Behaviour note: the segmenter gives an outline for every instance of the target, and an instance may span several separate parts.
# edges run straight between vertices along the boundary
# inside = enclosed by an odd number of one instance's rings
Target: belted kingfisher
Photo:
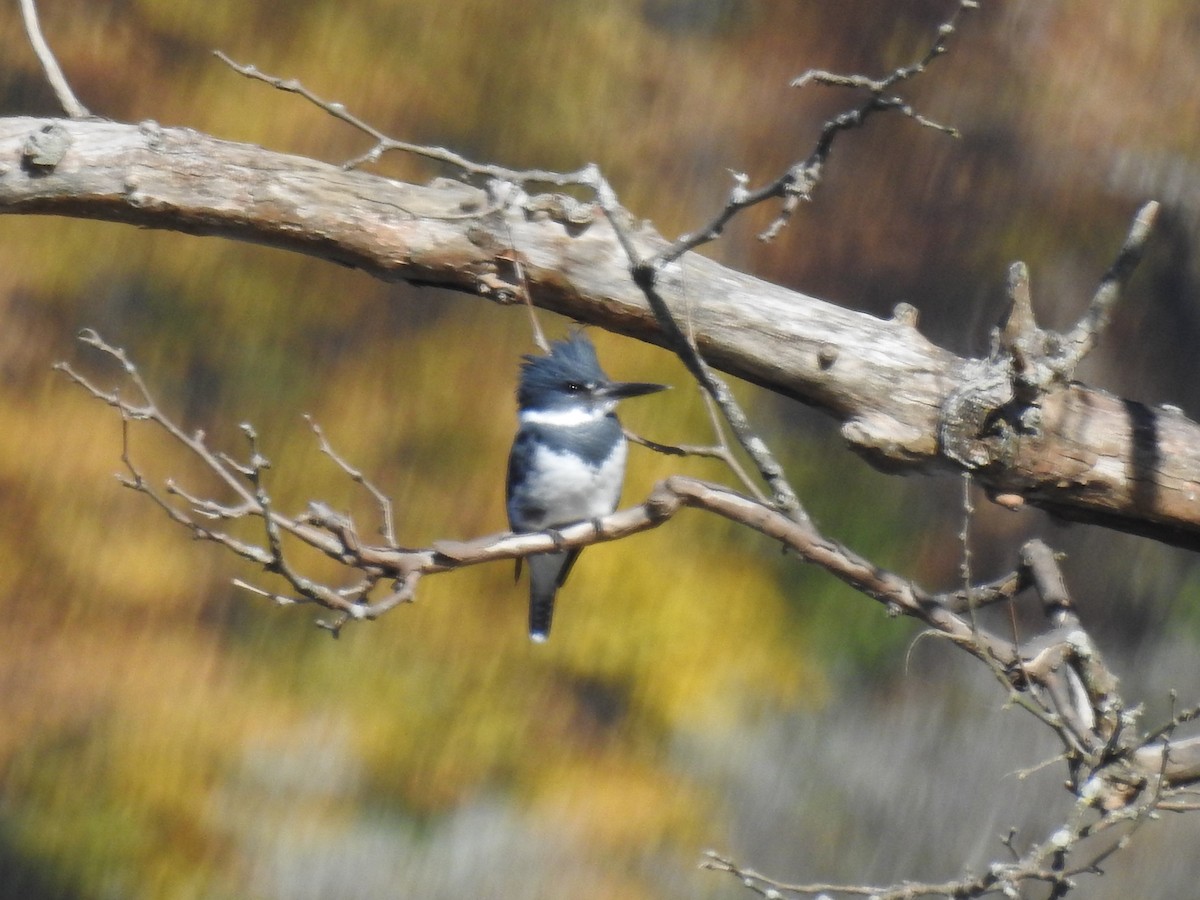
[[[667,385],[611,381],[601,369],[592,342],[579,331],[567,339],[552,343],[548,356],[525,355],[518,390],[519,428],[509,456],[506,489],[506,506],[510,526],[514,532],[541,531],[603,516],[615,511],[621,493],[628,445],[614,410],[619,400],[663,390]],[[530,580],[529,634],[532,641],[545,642],[550,631],[556,591],[564,583],[580,550],[571,549],[529,556]],[[518,558],[515,569],[519,578],[522,562]]]

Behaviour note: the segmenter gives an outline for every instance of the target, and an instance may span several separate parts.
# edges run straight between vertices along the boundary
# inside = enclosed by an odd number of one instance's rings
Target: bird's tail
[[[542,643],[548,639],[551,627],[557,590],[564,582],[578,554],[578,550],[542,554],[529,557],[530,583],[529,632],[531,641]]]

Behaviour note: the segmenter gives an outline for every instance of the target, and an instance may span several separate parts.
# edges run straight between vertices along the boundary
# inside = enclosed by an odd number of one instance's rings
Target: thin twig
[[[1023,567],[990,582],[974,585],[970,587],[936,595],[935,600],[955,613],[966,613],[972,606],[977,610],[996,603],[1011,601],[1032,583]]]
[[[970,526],[974,509],[971,496],[972,478],[969,470],[964,469],[961,475],[962,487],[962,527],[959,535],[962,549],[962,559],[960,570],[968,615],[973,629],[978,627],[976,616],[976,606],[973,599],[972,560],[970,542]]]
[[[591,167],[587,166],[575,172],[562,173],[539,169],[515,170],[495,165],[477,163],[447,148],[416,144],[391,138],[364,120],[348,111],[343,103],[323,99],[295,79],[286,79],[266,74],[253,65],[244,65],[235,62],[218,49],[213,54],[234,71],[248,78],[260,81],[280,91],[296,94],[322,110],[372,138],[377,143],[368,152],[343,163],[343,168],[352,169],[369,162],[375,162],[387,151],[400,151],[447,164],[462,172],[475,176],[495,178],[520,183],[534,182],[558,185],[585,185],[589,183]]]
[[[533,301],[531,288],[525,272],[522,255],[516,244],[516,239],[507,220],[503,218],[501,223],[508,236],[511,253],[500,257],[509,261],[512,266],[518,282],[521,288],[521,297],[528,314],[535,344],[542,353],[547,354],[551,353],[551,348],[539,321]]]
[[[711,427],[719,442],[719,446],[723,449],[723,460],[741,484],[757,499],[765,504],[769,499],[753,481],[738,459],[729,443],[725,429],[722,424],[719,407],[712,395],[702,390],[701,392],[709,418]]]
[[[664,455],[710,458],[718,460],[728,468],[744,489],[760,502],[766,503],[770,500],[749,475],[736,456],[726,437],[715,401],[707,392],[700,390],[714,435],[719,443],[712,445],[675,445],[658,442],[645,438],[625,428],[623,430],[628,440]]]
[[[28,38],[48,80],[60,104],[70,118],[87,118],[91,113],[75,96],[63,72],[42,33],[34,0],[20,0],[21,10]]]
[[[1125,240],[1113,263],[1103,277],[1084,316],[1065,337],[1063,359],[1059,365],[1065,378],[1069,378],[1082,358],[1093,348],[1109,321],[1112,310],[1141,259],[1160,207],[1157,202],[1151,201],[1140,208],[1135,216]]]
[[[804,159],[794,163],[772,181],[756,189],[747,189],[747,176],[738,172],[725,205],[705,226],[679,237],[647,262],[659,270],[690,251],[717,239],[731,220],[746,209],[776,198],[783,200],[778,216],[759,236],[762,241],[772,240],[784,228],[801,200],[810,200],[823,175],[824,167],[838,133],[862,126],[875,112],[893,110],[907,116],[922,125],[957,137],[958,132],[918,114],[901,99],[886,94],[896,85],[924,72],[932,61],[946,52],[950,37],[955,33],[959,17],[966,11],[978,8],[976,0],[961,0],[952,15],[939,26],[935,38],[923,56],[915,63],[897,68],[882,79],[871,79],[864,76],[841,76],[813,69],[793,80],[792,85],[799,87],[810,82],[869,90],[871,96],[863,104],[826,122],[811,153]]]
[[[1173,733],[1179,725],[1200,719],[1200,706],[1193,706],[1173,714],[1167,723],[1151,731],[1145,736],[1144,744],[1152,744]]]
[[[320,425],[308,414],[303,417],[317,437],[320,450],[326,455],[353,481],[369,492],[378,504],[383,521],[382,533],[388,546],[393,548],[397,547],[392,506],[391,500],[358,469],[352,466],[339,454],[333,449]]]
[[[594,184],[601,207],[608,217],[618,241],[629,259],[634,280],[645,296],[671,348],[703,389],[713,398],[740,445],[757,467],[759,474],[772,490],[774,507],[799,523],[808,523],[809,519],[783,469],[761,437],[754,431],[744,411],[726,384],[704,361],[696,345],[689,340],[657,286],[658,270],[642,257],[624,220],[621,206],[614,190],[604,177],[596,170]]]

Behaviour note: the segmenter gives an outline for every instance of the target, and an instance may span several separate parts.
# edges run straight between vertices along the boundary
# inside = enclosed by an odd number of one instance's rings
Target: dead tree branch
[[[516,193],[506,207],[485,191],[455,181],[413,186],[178,129],[101,122],[0,118],[0,165],[10,169],[0,181],[0,212],[69,215],[248,240],[301,252],[365,270],[385,280],[438,285],[511,303],[520,293],[498,290],[512,266],[500,259],[517,241],[534,301],[539,306],[643,340],[666,342],[642,291],[629,279],[629,263],[605,215],[582,224],[568,218],[567,206]],[[1054,386],[1037,398],[1035,430],[1002,428],[1011,400],[1012,368],[954,356],[926,340],[904,316],[884,321],[767,283],[690,253],[684,258],[691,329],[702,357],[710,366],[825,410],[840,421],[849,446],[887,471],[928,471],[978,459],[973,478],[991,494],[1015,496],[1067,519],[1095,522],[1190,548],[1200,547],[1200,426],[1175,410],[1147,406],[1074,383]],[[60,162],[34,175],[23,174],[27,140],[47,126],[63,129],[71,144]],[[640,227],[633,236],[650,252],[664,244],[650,229]]]

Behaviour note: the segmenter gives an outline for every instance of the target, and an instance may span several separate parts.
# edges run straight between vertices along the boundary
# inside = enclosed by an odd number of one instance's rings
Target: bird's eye
[[[568,382],[566,386],[568,391],[572,393],[578,393],[584,391],[585,387],[582,383],[576,382]]]

